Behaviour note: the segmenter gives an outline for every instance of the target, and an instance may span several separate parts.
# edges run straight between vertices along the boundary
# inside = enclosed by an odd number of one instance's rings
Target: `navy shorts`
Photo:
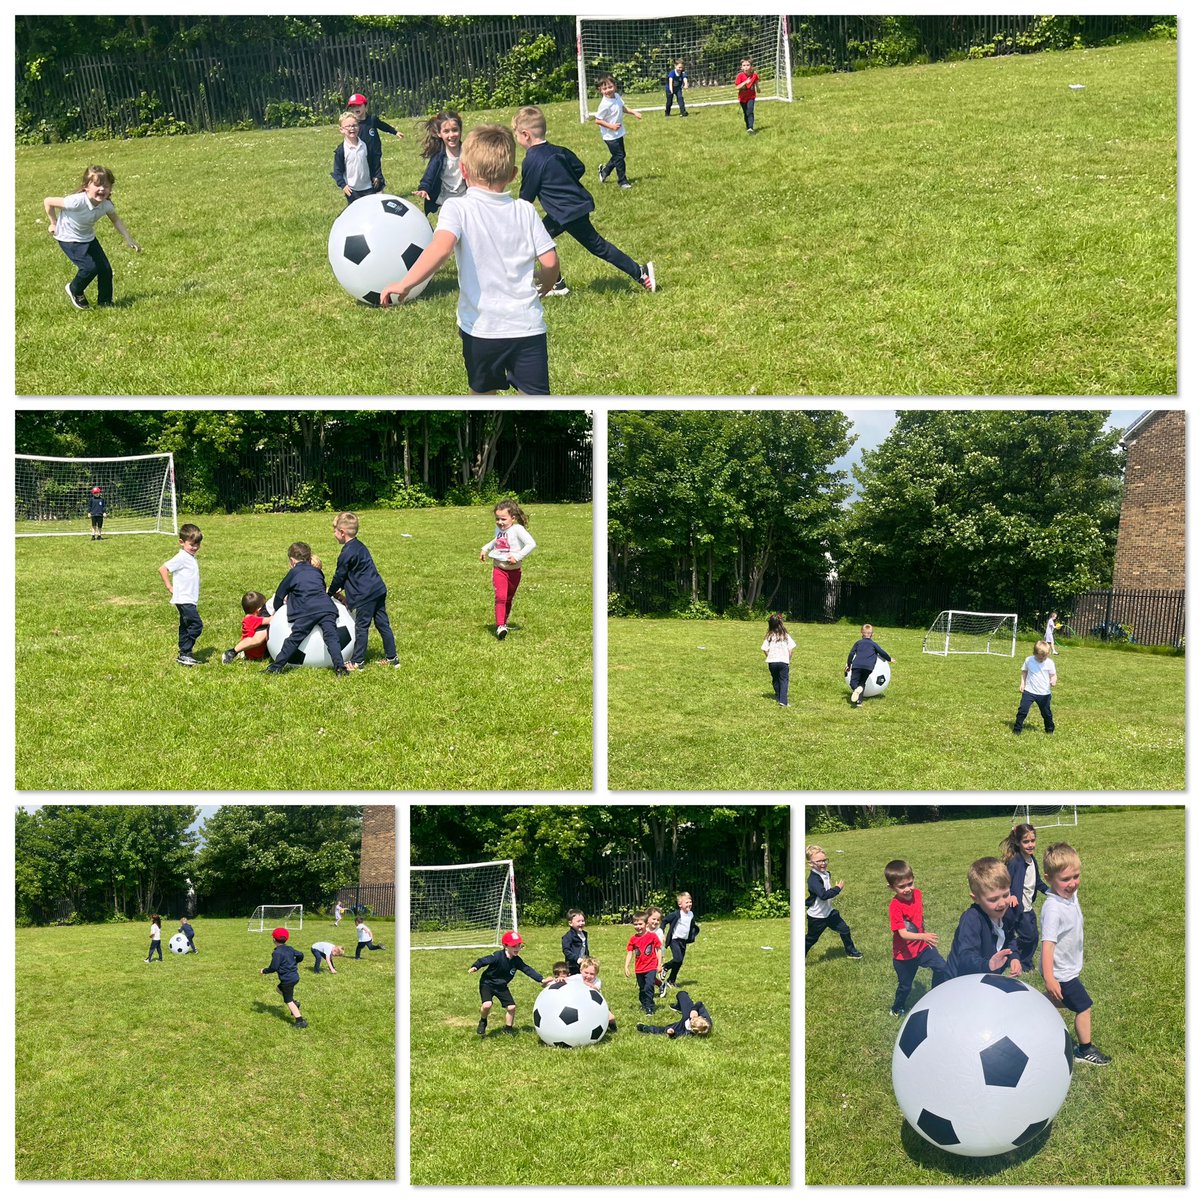
[[[549,395],[548,354],[546,333],[515,338],[477,338],[459,329],[470,391],[477,393],[486,393],[514,388],[526,395]]]
[[[1075,1013],[1081,1013],[1087,1011],[1093,1006],[1093,1002],[1082,983],[1080,977],[1060,982],[1062,997],[1061,1006]]]
[[[508,987],[503,985],[493,985],[481,980],[480,985],[480,991],[481,1003],[486,1003],[494,998],[500,1001],[505,1008],[516,1006],[515,1001]]]

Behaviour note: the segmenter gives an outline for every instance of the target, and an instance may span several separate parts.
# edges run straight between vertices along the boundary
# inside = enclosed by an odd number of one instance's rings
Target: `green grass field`
[[[789,921],[704,920],[700,937],[688,951],[678,986],[706,1005],[714,1020],[710,1037],[677,1042],[636,1032],[638,1021],[667,1025],[677,1018],[667,995],[652,1018],[641,1017],[635,982],[621,973],[631,926],[596,926],[588,934],[606,997],[619,1028],[597,1045],[566,1051],[543,1045],[532,1027],[532,1006],[539,988],[519,973],[511,986],[517,1003],[516,1038],[497,1031],[504,1017],[492,1015],[487,1038],[478,1038],[479,978],[466,969],[489,950],[443,950],[411,953],[411,1180],[413,1185],[677,1185],[788,1184],[790,1176],[790,984]],[[523,959],[545,976],[561,954],[561,929],[524,929]],[[496,1147],[479,1143],[483,1128],[495,1130]]]
[[[330,532],[331,513],[202,517],[200,612],[206,626],[195,651],[203,666],[177,666],[177,618],[157,570],[179,547],[173,537],[21,538],[16,545],[16,783],[21,789],[533,789],[588,788],[592,778],[591,508],[586,505],[541,505],[531,508],[531,529],[538,541],[513,607],[512,634],[502,644],[494,638],[490,569],[477,557],[492,528],[486,507],[362,513],[362,535],[389,586],[388,609],[397,640],[401,669],[383,666],[380,636],[372,629],[365,672],[337,679],[331,670],[296,669],[269,677],[258,663],[221,664],[220,655],[239,638],[242,593],[253,588],[270,596],[287,570],[286,548],[296,539],[311,543],[331,577],[339,549]]]
[[[971,1159],[945,1154],[907,1128],[891,1088],[891,1060],[899,1023],[889,1012],[895,989],[883,865],[898,856],[910,862],[923,897],[926,929],[939,933],[942,957],[948,956],[959,916],[970,903],[965,873],[972,860],[997,853],[1010,824],[1002,819],[956,821],[805,837],[825,848],[834,880],[845,879],[846,889],[835,901],[865,958],[849,961],[836,934],[827,931],[806,958],[805,971],[805,1116],[806,1182],[815,1185],[923,1185],[970,1183],[1056,1187],[1067,1185],[1182,1185],[1185,1181],[1185,871],[1184,808],[1170,810],[1110,813],[1082,808],[1078,827],[1038,830],[1038,859],[1055,841],[1070,841],[1083,863],[1079,896],[1085,918],[1083,981],[1093,999],[1093,1040],[1113,1061],[1106,1067],[1077,1064],[1066,1100],[1046,1139],[1033,1154]],[[928,990],[930,973],[920,970],[909,1008]],[[1131,869],[1152,883],[1130,895]],[[1040,974],[1026,974],[1023,979],[1044,992]]]
[[[695,109],[686,122],[654,110],[627,124],[631,192],[598,184],[595,169],[606,157],[595,125],[581,126],[574,101],[548,106],[550,138],[579,153],[596,199],[595,228],[637,260],[654,259],[663,290],[651,296],[564,236],[558,247],[572,295],[547,301],[552,390],[559,394],[1173,394],[1176,390],[1176,45],[1163,42],[797,79],[795,103],[759,103],[757,138],[746,137],[738,105]],[[410,307],[388,313],[357,306],[339,289],[327,264],[328,227],[344,206],[329,175],[338,133],[321,128],[16,148],[16,391],[25,394],[463,394],[466,379],[455,325],[456,275],[449,266]],[[48,236],[41,200],[76,188],[84,166],[97,160],[116,171],[116,208],[145,253],[132,256],[106,220],[101,235],[116,273],[116,309],[76,312],[62,293],[72,268]],[[388,140],[383,163],[390,190],[410,194],[421,174],[416,122],[405,122],[406,141]],[[467,126],[514,115],[507,110],[468,114]]]
[[[198,956],[174,956],[166,946],[178,923],[163,919],[163,963],[145,964],[149,923],[16,930],[15,1173],[18,1179],[198,1180],[395,1179],[395,996],[394,921],[372,917],[369,922],[376,941],[387,948],[354,961],[354,925],[334,930],[330,918],[310,918],[291,940],[305,955],[295,997],[310,1028],[295,1029],[271,977],[257,973],[272,959],[270,933],[248,933],[246,920],[204,920],[194,919]],[[311,943],[322,939],[347,947],[336,976],[312,973]]]
[[[850,707],[841,672],[858,626],[788,624],[797,646],[791,663],[789,709],[777,706],[760,649],[766,622],[611,619],[609,623],[609,786],[618,789],[976,790],[1181,789],[1185,786],[1184,659],[1081,646],[1065,646],[1058,656],[1059,683],[1052,698],[1057,732],[1046,738],[1036,707],[1020,739],[1011,732],[1019,698],[1020,668],[1035,639],[1023,632],[1014,659],[975,655],[945,658],[921,653],[923,630],[876,628],[875,638],[897,661],[887,692],[858,709]]]

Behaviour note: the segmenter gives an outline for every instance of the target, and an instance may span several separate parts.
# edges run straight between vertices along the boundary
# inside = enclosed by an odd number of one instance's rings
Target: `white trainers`
[[[655,267],[653,262],[646,262],[644,270],[641,279],[641,283],[649,292],[654,293],[657,289]]]
[[[508,633],[508,627],[505,625],[501,625],[497,627],[496,634],[497,639],[501,641],[505,639]]]

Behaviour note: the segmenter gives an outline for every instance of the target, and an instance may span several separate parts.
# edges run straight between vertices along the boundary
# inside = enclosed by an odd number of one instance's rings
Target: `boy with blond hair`
[[[1009,907],[1011,881],[1005,864],[995,857],[985,857],[972,864],[967,873],[969,891],[974,902],[961,916],[953,941],[948,964],[951,977],[973,974],[1002,973],[1007,963],[1013,976],[1022,974],[1022,964],[1016,956],[1015,932],[1004,929],[1003,918]]]
[[[1091,1043],[1091,1011],[1093,1003],[1081,980],[1083,961],[1083,917],[1077,896],[1081,875],[1081,864],[1077,852],[1068,843],[1056,843],[1048,848],[1043,857],[1043,867],[1050,889],[1043,905],[1041,967],[1049,997],[1058,1006],[1073,1012],[1078,1044],[1073,1052],[1076,1060],[1106,1066],[1111,1060]]]
[[[668,987],[674,988],[688,947],[696,940],[701,926],[692,911],[692,897],[687,891],[677,894],[677,908],[662,922],[662,942],[671,949],[672,960],[666,966],[660,989],[660,996],[665,996]]]
[[[458,323],[470,393],[489,394],[511,387],[526,395],[550,394],[546,328],[541,301],[558,277],[559,263],[552,239],[531,203],[511,197],[506,190],[516,176],[515,141],[511,131],[497,125],[484,125],[473,129],[463,142],[461,165],[468,192],[443,209],[432,242],[401,280],[382,289],[379,304],[402,303],[412,289],[431,276],[454,254],[459,274]],[[539,284],[534,279],[535,259],[541,271]]]
[[[159,573],[177,611],[178,621],[178,649],[177,664],[185,666],[199,665],[200,661],[191,652],[203,629],[203,623],[199,615],[200,572],[196,559],[203,537],[200,527],[188,522],[180,527],[178,535],[180,550],[176,555],[160,566]]]
[[[592,254],[626,274],[647,291],[654,292],[657,287],[654,263],[649,261],[642,266],[602,237],[591,224],[590,214],[595,210],[594,198],[581,182],[585,169],[583,162],[568,148],[549,143],[546,139],[547,123],[543,111],[534,105],[518,110],[512,121],[515,139],[525,150],[521,171],[520,198],[531,203],[539,199],[545,214],[544,223],[548,233],[554,238],[565,232]],[[561,273],[547,295],[568,295],[570,290]]]
[[[1021,734],[1030,709],[1035,702],[1039,708],[1046,735],[1053,734],[1055,726],[1051,709],[1051,689],[1057,685],[1056,667],[1051,656],[1051,647],[1046,640],[1038,640],[1034,647],[1034,653],[1026,658],[1021,669],[1021,697],[1013,729],[1014,734]]]
[[[355,640],[347,669],[360,671],[365,665],[367,644],[371,625],[375,625],[382,639],[386,665],[399,667],[395,640],[386,609],[387,588],[376,567],[369,551],[358,538],[359,518],[352,512],[341,512],[333,520],[333,536],[342,547],[328,591],[329,596],[335,595],[344,588],[346,606],[355,613]]]

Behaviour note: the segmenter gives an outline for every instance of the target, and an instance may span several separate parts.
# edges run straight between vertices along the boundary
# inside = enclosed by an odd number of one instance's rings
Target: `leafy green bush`
[[[636,610],[625,596],[618,592],[608,592],[608,615],[614,617],[629,617],[638,615]]]
[[[720,617],[704,599],[689,599],[678,601],[670,614],[674,617],[685,620],[714,620]]]
[[[264,124],[271,128],[285,128],[308,127],[327,123],[327,118],[315,113],[310,106],[289,100],[267,102],[264,115]]]
[[[180,495],[178,504],[179,510],[197,515],[216,512],[220,507],[215,491],[203,485],[193,487]]]
[[[511,493],[501,492],[498,478],[494,473],[490,473],[481,481],[470,481],[464,484],[456,484],[447,490],[444,501],[446,505],[460,507],[493,504],[503,498],[511,498]]]
[[[755,883],[749,889],[741,904],[734,908],[732,915],[736,918],[749,919],[789,918],[790,914],[790,901],[788,892],[777,890],[768,896],[762,883]]]
[[[402,475],[392,479],[389,493],[376,501],[378,507],[396,510],[436,507],[438,502],[420,483],[416,482],[405,485]]]
[[[267,501],[253,505],[251,511],[257,513],[331,511],[333,506],[329,486],[322,482],[307,480],[299,484],[289,496],[273,496]]]
[[[806,826],[806,837],[819,836],[849,831],[850,826],[831,812],[823,809],[808,809],[805,814]]]
[[[870,67],[905,65],[921,59],[919,37],[914,18],[905,16],[886,16],[879,18],[879,35],[868,41],[849,40],[846,45],[851,55],[856,57],[855,69],[861,69],[860,65]]]

